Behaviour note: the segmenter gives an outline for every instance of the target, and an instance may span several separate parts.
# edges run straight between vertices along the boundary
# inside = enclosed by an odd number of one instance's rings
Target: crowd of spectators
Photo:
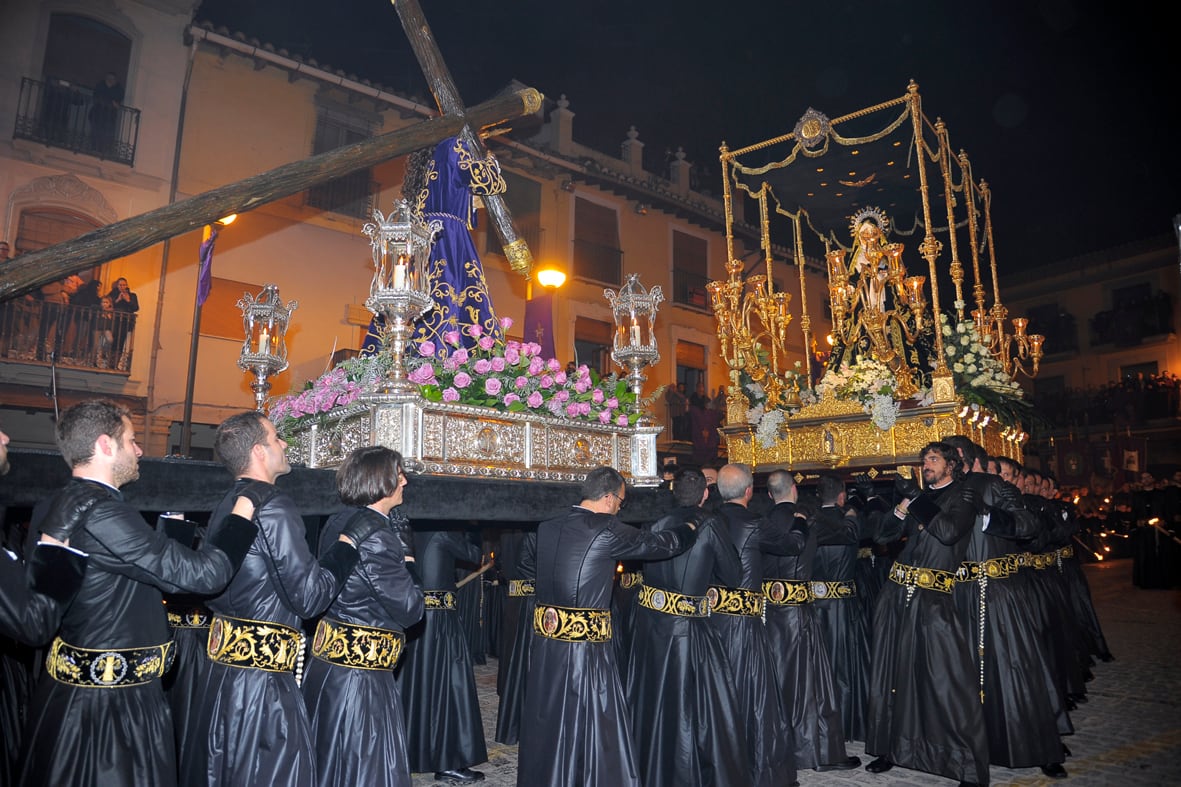
[[[1126,299],[1113,309],[1097,313],[1090,320],[1091,346],[1110,343],[1120,346],[1134,346],[1146,337],[1170,333],[1173,329],[1173,308],[1171,296],[1162,290],[1155,293],[1145,293],[1139,297]]]
[[[1148,420],[1177,417],[1181,411],[1181,379],[1168,371],[1155,374],[1129,376],[1119,381],[1085,388],[1069,388],[1062,391],[1039,391],[1034,398],[1038,411],[1055,427],[1088,426],[1111,424],[1117,427],[1142,423]]]

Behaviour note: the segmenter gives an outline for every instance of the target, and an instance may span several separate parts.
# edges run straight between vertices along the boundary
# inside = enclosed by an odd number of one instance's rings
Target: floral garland
[[[463,404],[509,412],[535,412],[563,419],[619,426],[633,425],[640,416],[635,410],[636,397],[625,381],[612,374],[602,378],[584,364],[568,375],[559,359],[542,359],[538,343],[504,342],[484,333],[479,325],[470,325],[465,330],[478,344],[473,350],[462,348],[459,330],[446,332],[442,338],[451,348],[446,360],[438,359],[434,342],[425,341],[410,347],[405,362],[408,380],[417,385],[419,394],[428,401]],[[357,400],[361,394],[375,390],[393,362],[387,352],[370,357],[349,359],[305,386],[303,391],[273,400],[269,414],[281,435],[290,435],[298,426]],[[512,327],[511,319],[501,319],[502,330]]]

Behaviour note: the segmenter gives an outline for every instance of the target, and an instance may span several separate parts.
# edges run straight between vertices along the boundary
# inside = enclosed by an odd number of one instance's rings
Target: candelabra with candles
[[[787,380],[787,328],[793,318],[789,310],[791,294],[774,289],[766,194],[766,187],[758,194],[763,230],[763,248],[767,273],[743,277],[743,261],[731,258],[726,264],[727,280],[707,283],[717,324],[722,355],[731,371],[732,385],[737,386],[739,373],[744,370],[765,391],[767,407],[800,407],[799,380]]]
[[[865,341],[872,357],[889,368],[897,381],[896,396],[901,399],[912,397],[919,388],[916,373],[907,356],[907,346],[913,346],[921,334],[931,328],[924,291],[926,276],[909,276],[902,260],[904,244],[884,242],[888,221],[880,211],[871,208],[858,213],[852,221],[856,242],[853,264],[845,264],[846,251],[841,248],[826,251],[834,340],[846,349]]]
[[[1038,374],[1040,362],[1044,354],[1044,335],[1027,333],[1028,321],[1025,317],[1011,319],[1012,333],[1006,332],[1005,322],[1008,310],[997,301],[990,310],[975,309],[971,313],[982,343],[993,355],[1008,375],[1015,379],[1018,371],[1031,379]]]
[[[254,375],[251,387],[255,395],[256,410],[263,413],[270,388],[269,377],[286,369],[288,365],[285,337],[291,314],[298,306],[298,301],[292,301],[284,305],[279,295],[278,285],[266,284],[256,298],[247,293],[236,303],[242,312],[245,338],[238,362],[239,368]]]
[[[370,240],[375,270],[366,307],[383,321],[383,339],[392,356],[392,364],[380,391],[387,394],[407,394],[417,389],[406,377],[403,359],[405,346],[415,320],[434,306],[428,268],[430,247],[443,225],[437,220],[428,223],[412,209],[407,201],[400,200],[388,217],[375,209],[372,222],[364,225],[363,232]]]
[[[629,274],[624,286],[617,292],[610,289],[604,289],[604,295],[612,307],[615,329],[612,354],[613,361],[629,371],[627,377],[630,389],[636,397],[632,410],[640,416],[636,423],[641,426],[651,425],[651,418],[644,410],[640,402],[644,382],[648,378],[642,373],[646,367],[656,364],[660,359],[654,328],[659,304],[665,299],[659,286],[646,290],[639,281],[638,274]]]

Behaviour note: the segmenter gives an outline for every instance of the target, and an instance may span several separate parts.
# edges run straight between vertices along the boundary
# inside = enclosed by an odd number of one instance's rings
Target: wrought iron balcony
[[[13,138],[33,141],[130,165],[134,164],[140,119],[140,110],[122,105],[104,106],[95,102],[90,89],[57,79],[40,81],[25,77],[22,82]]]
[[[43,301],[31,296],[20,296],[0,303],[0,361],[37,364],[46,364],[127,374],[131,364],[136,314],[132,313]]]

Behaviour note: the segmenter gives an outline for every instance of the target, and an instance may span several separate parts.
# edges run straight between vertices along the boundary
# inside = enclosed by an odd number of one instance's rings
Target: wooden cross
[[[82,270],[137,252],[163,241],[213,223],[227,215],[244,212],[348,174],[438,143],[467,129],[479,129],[535,113],[541,107],[542,95],[530,87],[488,100],[459,114],[449,113],[256,175],[100,228],[92,232],[46,248],[14,257],[0,266],[0,302]],[[522,240],[511,251],[506,244],[505,252],[532,263]]]
[[[466,122],[466,110],[453,79],[421,10],[418,0],[391,0],[441,113],[465,117],[465,124],[458,135],[475,158],[485,158],[488,154],[476,128]],[[532,267],[532,256],[524,240],[519,236],[503,196],[496,194],[482,197],[493,227],[500,241],[506,257],[514,270],[528,277]]]

